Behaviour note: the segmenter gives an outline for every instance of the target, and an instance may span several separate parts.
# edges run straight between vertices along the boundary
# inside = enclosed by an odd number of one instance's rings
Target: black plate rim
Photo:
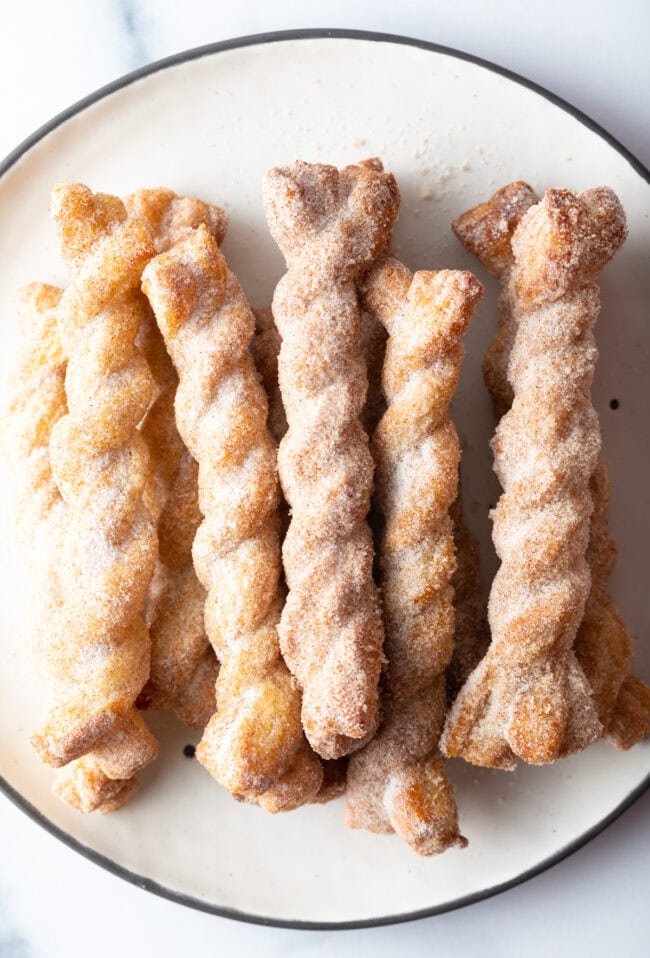
[[[182,894],[127,869],[78,841],[54,824],[0,775],[0,791],[31,819],[64,844],[109,872],[142,889],[195,910],[251,924],[299,930],[345,930],[377,927],[407,922],[450,912],[487,899],[522,884],[561,862],[601,833],[637,801],[650,787],[650,773],[630,794],[604,818],[553,855],[505,882],[433,907],[376,918],[338,922],[318,922],[291,920],[258,915],[211,904],[189,895]],[[143,78],[170,67],[219,52],[254,45],[290,40],[341,38],[406,45],[450,56],[475,64],[528,88],[571,115],[615,149],[646,182],[650,183],[650,170],[621,143],[593,119],[567,101],[538,84],[490,61],[441,44],[393,34],[356,30],[316,28],[270,32],[229,39],[186,50],[143,66],[103,86],[59,113],[26,138],[0,162],[0,178],[6,173],[37,143],[70,118],[115,92]]]

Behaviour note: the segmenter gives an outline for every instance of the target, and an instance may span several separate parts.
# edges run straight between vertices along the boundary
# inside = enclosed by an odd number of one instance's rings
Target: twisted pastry
[[[502,419],[493,442],[495,469],[505,491],[493,513],[495,546],[502,562],[491,589],[489,608],[492,643],[486,656],[466,682],[450,714],[443,739],[443,750],[478,764],[512,768],[517,757],[538,765],[582,750],[602,733],[588,681],[573,648],[592,581],[586,557],[592,508],[589,484],[600,454],[600,432],[589,394],[597,355],[592,330],[600,306],[596,276],[620,246],[625,236],[625,216],[614,193],[603,188],[576,195],[567,190],[549,190],[544,199],[523,215],[512,237],[513,265],[509,279],[509,295],[516,333],[510,352],[508,372],[514,395],[512,408]]]
[[[278,379],[278,360],[281,344],[281,339],[270,307],[263,307],[253,310],[255,318],[255,336],[251,346],[251,351],[269,402],[268,427],[275,442],[279,443],[286,433],[288,427]],[[361,417],[366,430],[371,432],[381,416],[383,401],[381,394],[380,375],[386,340],[385,329],[374,318],[364,311],[362,315],[362,326],[359,346],[368,370],[368,395]],[[346,791],[347,757],[342,758],[323,761],[323,783],[313,801],[323,804],[336,799]],[[289,524],[289,516],[287,504],[283,499],[280,505],[282,538]]]
[[[628,748],[647,735],[650,724],[650,689],[628,672],[634,644],[632,637],[607,593],[607,583],[613,569],[617,551],[607,519],[609,484],[606,467],[601,456],[589,482],[593,506],[587,555],[591,575],[591,587],[582,622],[575,641],[575,654],[593,690],[593,699],[607,739],[619,748]],[[462,215],[452,226],[464,247],[479,257],[482,263],[501,280],[502,288],[499,301],[498,328],[484,360],[484,376],[498,418],[504,415],[512,405],[512,390],[507,378],[508,363],[516,329],[510,274],[513,268],[512,235],[527,210],[539,200],[526,183],[516,182],[501,189],[488,201]]]
[[[198,465],[186,448],[176,428],[174,405],[178,378],[148,302],[143,295],[146,308],[139,332],[141,348],[150,365],[158,393],[143,423],[142,432],[155,465],[153,485],[149,491],[148,504],[158,527],[160,557],[149,598],[148,621],[152,644],[150,677],[138,700],[142,707],[171,708],[189,727],[204,728],[215,709],[214,691],[218,665],[205,631],[203,616],[206,594],[195,573],[191,555],[192,544],[202,518],[198,501]],[[156,252],[164,252],[204,222],[218,244],[223,240],[227,224],[226,214],[219,208],[191,198],[177,196],[173,191],[161,188],[136,191],[125,202],[130,215],[143,221],[149,230]]]
[[[389,336],[382,380],[388,408],[373,437],[373,450],[377,467],[377,500],[385,521],[380,560],[386,630],[385,649],[388,661],[384,676],[383,723],[372,741],[349,759],[346,818],[348,825],[383,832],[397,831],[419,854],[428,855],[467,844],[458,831],[457,810],[438,747],[446,710],[445,670],[452,655],[454,628],[453,591],[451,581],[455,566],[452,524],[449,511],[457,495],[460,450],[456,430],[449,417],[449,403],[457,385],[463,353],[461,340],[483,288],[471,274],[453,271],[411,273],[403,264],[389,258],[364,279],[364,306],[386,326]]]
[[[251,346],[251,350],[255,364],[268,398],[268,428],[275,442],[279,443],[284,436],[288,427],[278,380],[278,360],[281,343],[281,339],[274,322],[271,307],[262,307],[253,310],[255,318],[255,335]],[[347,757],[322,761],[323,777],[321,787],[312,802],[323,804],[335,799],[344,793],[346,784]],[[285,536],[289,523],[289,514],[286,502],[282,497],[280,512],[281,539]]]
[[[276,288],[272,310],[282,338],[279,366],[280,386],[290,428],[279,449],[279,467],[283,490],[293,513],[282,556],[289,590],[279,629],[284,657],[303,690],[302,722],[312,747],[324,758],[338,758],[357,746],[376,729],[378,713],[378,682],[382,661],[383,629],[378,595],[372,579],[373,545],[366,517],[369,509],[373,469],[367,438],[359,421],[367,390],[367,378],[359,351],[360,317],[355,281],[388,241],[398,209],[398,193],[395,178],[369,166],[351,166],[341,171],[329,166],[296,162],[291,168],[271,170],[265,177],[263,196],[268,225],[287,262],[288,271]]]
[[[142,268],[153,253],[144,225],[128,221],[123,204],[115,197],[94,194],[81,184],[56,188],[53,195],[53,214],[63,255],[72,270],[72,281],[58,305],[58,333],[68,361],[65,384],[69,412],[52,427],[50,450],[52,472],[68,509],[58,572],[63,600],[52,623],[52,638],[42,651],[49,677],[52,704],[44,726],[31,740],[43,761],[56,767],[67,765],[54,788],[66,801],[85,811],[97,807],[108,810],[121,804],[134,787],[133,774],[156,756],[158,746],[133,706],[149,669],[149,636],[139,616],[156,557],[156,536],[142,499],[149,466],[146,449],[136,429],[152,394],[150,372],[134,343],[141,316],[137,288]]]
[[[57,619],[63,599],[58,570],[68,511],[51,471],[49,445],[53,427],[67,412],[65,385],[66,362],[58,333],[57,308],[62,294],[60,289],[40,283],[33,283],[18,292],[17,305],[23,329],[23,347],[8,413],[6,435],[7,449],[14,466],[20,473],[21,487],[17,513],[18,527],[22,537],[29,546],[35,569],[34,593],[38,598],[36,655],[44,663],[47,659],[47,646],[51,639],[52,625]],[[82,812],[98,808],[105,813],[123,806],[137,786],[136,778],[114,781],[105,776],[93,757],[72,762],[71,767],[60,774],[55,789],[59,796]]]
[[[180,378],[175,407],[179,432],[199,465],[199,498],[204,519],[192,547],[197,575],[208,592],[205,613],[206,629],[222,667],[217,682],[218,710],[210,720],[196,753],[200,761],[223,786],[240,799],[256,801],[272,812],[307,802],[318,790],[322,776],[320,764],[308,750],[300,727],[300,695],[280,656],[277,632],[281,598],[278,587],[280,563],[277,523],[278,488],[274,446],[266,428],[267,404],[248,349],[255,321],[242,292],[207,229],[203,226],[154,259],[144,272],[143,285]]]

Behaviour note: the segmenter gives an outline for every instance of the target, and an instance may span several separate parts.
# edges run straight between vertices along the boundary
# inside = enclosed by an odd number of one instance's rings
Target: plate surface
[[[10,164],[0,180],[0,295],[4,340],[0,358],[1,402],[18,338],[11,297],[18,286],[34,279],[65,283],[48,218],[49,191],[56,182],[80,180],[99,190],[124,194],[142,186],[165,185],[225,206],[232,220],[224,248],[253,305],[268,304],[283,263],[266,229],[259,190],[265,169],[297,158],[343,164],[377,154],[398,177],[403,203],[394,246],[412,268],[460,267],[475,270],[488,289],[467,339],[468,353],[454,409],[464,443],[463,472],[469,520],[480,538],[486,583],[495,570],[486,509],[498,493],[487,446],[493,424],[480,373],[481,359],[495,323],[496,283],[457,245],[448,226],[452,218],[512,179],[525,178],[539,191],[559,185],[580,189],[605,183],[616,189],[627,211],[631,234],[622,252],[603,274],[603,309],[597,331],[601,355],[594,389],[613,486],[611,519],[621,553],[611,589],[638,641],[637,671],[650,678],[645,545],[650,537],[646,476],[650,442],[648,380],[650,348],[647,326],[650,189],[641,169],[596,130],[543,95],[487,66],[432,47],[369,37],[283,36],[244,41],[192,53],[114,88],[54,126]],[[398,839],[345,830],[342,801],[273,818],[231,800],[182,749],[193,738],[169,715],[153,714],[151,723],[161,742],[161,757],[141,775],[141,790],[127,808],[115,816],[79,816],[51,795],[52,771],[41,766],[27,742],[42,709],[42,691],[34,678],[25,626],[30,590],[15,552],[9,474],[3,462],[0,525],[2,671],[0,675],[0,768],[7,792],[41,822],[94,859],[146,887],[216,913],[265,922],[317,926],[387,922],[453,908],[523,879],[577,847],[644,790],[650,771],[650,742],[622,755],[603,745],[553,767],[501,773],[450,763],[469,849],[420,861]]]

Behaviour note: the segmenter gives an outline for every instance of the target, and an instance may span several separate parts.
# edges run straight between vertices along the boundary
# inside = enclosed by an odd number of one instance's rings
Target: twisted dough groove
[[[438,747],[446,710],[445,670],[452,655],[454,624],[452,577],[455,566],[453,532],[449,511],[457,495],[460,451],[456,430],[449,417],[449,403],[457,385],[463,353],[461,340],[483,288],[471,274],[451,271],[411,273],[403,264],[389,258],[365,278],[364,307],[387,327],[389,337],[382,379],[387,408],[373,437],[373,450],[377,468],[377,501],[385,519],[380,561],[386,631],[385,650],[388,661],[384,678],[383,723],[372,741],[349,759],[346,820],[349,825],[384,832],[397,831],[419,854],[428,855],[467,844],[458,831],[457,810]]]
[[[67,411],[65,388],[66,363],[57,328],[57,309],[62,293],[59,288],[34,282],[18,291],[16,302],[22,336],[17,371],[10,384],[10,398],[3,430],[4,450],[18,479],[16,518],[18,536],[29,558],[32,593],[36,601],[32,625],[35,638],[33,650],[37,662],[43,659],[43,648],[49,640],[50,621],[57,616],[61,598],[57,569],[65,523],[66,509],[51,471],[49,444],[53,426]]]
[[[268,399],[268,428],[276,444],[279,444],[286,433],[288,426],[280,389],[278,374],[278,360],[281,344],[281,338],[274,321],[271,307],[253,309],[255,320],[255,335],[251,345],[251,350],[256,368],[259,374]]]
[[[268,398],[268,428],[277,445],[286,433],[288,427],[278,379],[278,361],[281,343],[281,339],[273,318],[272,309],[268,307],[261,307],[253,310],[255,318],[255,335],[251,345],[251,352],[259,375]],[[319,791],[312,801],[316,803],[324,804],[344,794],[346,783],[347,757],[322,762],[323,780]],[[282,498],[280,505],[280,517],[281,539],[283,539],[289,524],[289,513],[286,501]]]
[[[203,616],[206,594],[195,573],[192,560],[192,544],[202,518],[198,501],[198,465],[185,446],[176,427],[174,407],[178,378],[148,302],[142,295],[147,308],[138,334],[141,347],[153,373],[157,394],[143,423],[142,432],[155,465],[154,480],[148,499],[150,510],[157,522],[160,556],[149,597],[148,618],[152,644],[150,677],[138,700],[140,707],[172,708],[184,722],[193,728],[204,728],[215,709],[214,691],[218,665],[205,631]],[[171,190],[159,188],[138,191],[127,198],[126,207],[131,216],[142,220],[148,228],[157,253],[164,252],[203,223],[218,243],[223,240],[227,224],[226,214],[219,208],[189,197],[179,197]]]
[[[322,776],[320,765],[307,748],[300,723],[300,695],[280,656],[277,630],[281,601],[279,586],[280,558],[277,525],[278,487],[274,445],[266,429],[267,403],[248,349],[254,326],[252,313],[236,280],[207,229],[203,225],[150,263],[142,281],[179,376],[176,404],[177,425],[182,438],[199,465],[199,499],[204,519],[195,539],[193,553],[197,575],[208,592],[205,610],[206,629],[221,665],[217,686],[217,711],[210,720],[196,756],[223,786],[240,798],[258,802],[273,812],[308,801],[318,790]]]
[[[591,588],[574,648],[578,660],[592,688],[594,702],[607,739],[619,748],[627,749],[646,736],[650,725],[650,689],[628,672],[634,644],[629,631],[607,593],[607,583],[613,569],[617,551],[608,522],[609,481],[605,464],[601,456],[590,481],[593,510],[591,519],[589,544],[586,555],[591,574]],[[512,405],[512,389],[507,379],[508,364],[516,330],[512,285],[509,280],[513,265],[512,236],[522,217],[538,200],[533,190],[525,183],[515,182],[497,191],[491,199],[464,214],[452,226],[463,245],[477,256],[486,267],[500,279],[502,286],[499,302],[498,328],[484,360],[484,376],[498,418],[504,415]]]
[[[466,682],[448,718],[443,745],[448,754],[459,754],[475,763],[511,768],[519,757],[532,764],[548,763],[588,746],[602,731],[585,674],[577,660],[573,646],[590,588],[590,571],[586,559],[592,507],[589,483],[600,454],[600,430],[589,394],[597,355],[592,330],[600,306],[595,278],[626,236],[624,214],[613,192],[601,188],[577,196],[567,190],[552,190],[523,216],[512,237],[514,263],[509,280],[516,334],[510,353],[508,376],[514,392],[513,408],[502,418],[493,442],[496,471],[504,492],[493,514],[495,546],[502,562],[491,589],[489,608],[492,643],[484,659]]]
[[[373,544],[366,517],[369,510],[373,468],[366,435],[359,421],[367,390],[367,378],[359,350],[360,316],[355,281],[389,240],[399,203],[395,179],[370,165],[351,166],[339,172],[335,167],[297,162],[287,169],[273,169],[265,177],[263,196],[269,229],[284,254],[288,271],[276,288],[272,309],[282,340],[279,365],[280,387],[290,430],[280,444],[279,467],[283,489],[293,515],[284,544],[283,558],[289,593],[281,618],[280,633],[284,657],[303,690],[302,722],[312,747],[324,758],[338,758],[359,745],[376,728],[383,635],[379,598],[372,579]]]
[[[478,546],[467,525],[463,513],[462,490],[459,482],[458,495],[450,511],[452,520],[456,559],[456,566],[452,579],[454,595],[455,627],[453,655],[446,672],[447,701],[452,703],[469,675],[480,661],[487,650],[490,639],[486,603],[481,591],[480,583]]]
[[[590,565],[592,580],[584,616],[576,640],[575,651],[593,690],[594,700],[607,740],[619,749],[626,750],[647,736],[650,729],[650,688],[639,679],[630,674],[630,664],[633,652],[633,640],[619,612],[607,592],[607,584],[616,560],[617,548],[612,536],[607,517],[610,487],[606,466],[601,458],[590,482],[593,509],[587,558]]]
[[[47,579],[54,570],[49,556],[53,553],[48,544],[58,542],[64,507],[50,467],[49,442],[53,426],[67,411],[65,388],[66,363],[57,329],[57,308],[62,294],[60,289],[41,283],[32,283],[18,291],[16,299],[22,334],[22,340],[17,372],[11,383],[11,394],[4,431],[4,447],[14,469],[19,475],[20,486],[16,512],[18,530],[40,568],[40,573]]]
[[[156,534],[142,500],[150,463],[137,427],[149,403],[152,381],[147,364],[134,346],[141,315],[138,285],[143,266],[154,252],[143,224],[128,221],[123,204],[116,198],[97,194],[80,185],[58,187],[53,193],[53,215],[63,256],[73,276],[58,306],[58,331],[68,362],[65,385],[69,412],[53,426],[50,445],[52,472],[68,508],[59,571],[62,601],[52,625],[52,635],[43,649],[52,702],[46,722],[32,741],[42,760],[56,767],[67,765],[54,788],[69,803],[84,810],[118,805],[133,788],[132,775],[157,755],[157,745],[133,705],[148,674],[150,643],[140,616],[157,552]]]

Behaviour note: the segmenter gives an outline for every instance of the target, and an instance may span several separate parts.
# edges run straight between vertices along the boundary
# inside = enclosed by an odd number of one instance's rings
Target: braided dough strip
[[[274,322],[271,307],[262,307],[253,310],[256,322],[255,335],[251,348],[255,363],[268,397],[269,405],[268,427],[275,441],[279,443],[286,433],[288,427],[278,379],[278,361],[281,339]],[[386,333],[382,325],[365,311],[362,314],[362,330],[360,340],[360,349],[366,363],[369,384],[368,395],[361,419],[367,431],[372,433],[381,415],[384,400],[381,396],[380,374],[386,342]],[[323,761],[323,783],[314,801],[324,803],[334,800],[345,792],[346,783],[347,757]],[[281,504],[281,525],[284,534],[289,524],[288,508],[284,499]]]
[[[611,190],[598,189],[577,196],[567,190],[553,190],[523,215],[512,237],[514,264],[509,277],[509,295],[516,333],[510,352],[508,375],[514,394],[512,409],[502,419],[493,442],[496,471],[505,490],[494,512],[494,542],[502,562],[492,587],[489,608],[492,642],[488,653],[466,683],[449,716],[442,745],[448,754],[460,754],[474,763],[511,768],[519,757],[533,764],[549,762],[585,748],[602,733],[588,681],[572,649],[592,583],[586,556],[593,504],[588,486],[600,454],[600,430],[589,396],[597,354],[592,331],[600,306],[595,277],[616,251],[625,237],[625,215]]]
[[[251,351],[255,364],[268,398],[269,411],[268,416],[268,428],[276,444],[280,442],[287,430],[287,423],[278,380],[278,360],[281,343],[281,339],[274,322],[271,307],[261,307],[253,310],[255,318],[255,335],[251,345]],[[311,800],[316,803],[324,804],[337,798],[344,793],[346,784],[347,757],[322,762],[323,780],[317,795]],[[283,498],[280,505],[281,540],[289,524],[289,514],[286,502]]]
[[[628,672],[633,649],[632,637],[607,592],[607,583],[615,563],[617,550],[607,518],[610,485],[602,456],[590,481],[593,509],[587,558],[591,572],[591,589],[575,644],[575,652],[592,688],[595,705],[607,739],[619,748],[627,749],[646,736],[650,726],[650,689]],[[516,328],[509,279],[513,264],[511,238],[521,218],[538,200],[533,190],[524,182],[515,182],[497,191],[489,201],[465,213],[452,226],[463,245],[500,279],[502,287],[499,303],[498,328],[484,360],[484,376],[498,418],[504,415],[512,405],[512,390],[507,378],[508,362]]]
[[[8,413],[6,436],[7,449],[15,469],[20,472],[21,488],[17,511],[19,534],[29,547],[35,568],[34,593],[38,597],[36,655],[43,662],[46,658],[45,650],[50,639],[52,621],[56,620],[62,600],[60,584],[57,572],[68,510],[51,473],[49,445],[53,425],[67,412],[65,388],[66,362],[58,335],[57,308],[63,291],[41,283],[32,283],[17,294],[17,306],[23,329],[23,347]],[[72,764],[71,770],[60,774],[55,789],[58,795],[74,807],[86,812],[98,809],[106,813],[122,807],[137,787],[137,779],[113,780],[104,775],[94,759],[88,758]]]
[[[277,524],[278,487],[274,445],[266,429],[267,403],[248,349],[254,326],[253,316],[237,281],[207,229],[203,225],[150,263],[144,273],[143,284],[179,376],[175,407],[179,432],[199,466],[199,498],[204,519],[194,542],[193,553],[197,575],[208,592],[204,615],[207,631],[221,665],[217,686],[218,708],[208,725],[196,753],[199,760],[226,789],[242,800],[257,801],[272,812],[307,802],[318,790],[323,776],[319,761],[307,750],[300,723],[300,695],[280,656],[277,629],[281,599],[279,588],[280,559]]]
[[[158,392],[141,428],[156,468],[148,502],[158,528],[160,557],[150,592],[148,619],[152,645],[150,677],[138,700],[140,707],[171,708],[191,728],[204,728],[215,709],[214,693],[218,664],[206,634],[203,617],[206,594],[194,571],[191,548],[202,518],[198,501],[198,466],[181,439],[175,422],[174,407],[178,378],[148,302],[143,294],[146,309],[139,333],[141,347],[153,373]],[[225,236],[227,217],[223,210],[193,198],[177,196],[171,189],[142,189],[128,196],[125,203],[130,215],[143,221],[148,228],[157,253],[164,252],[203,223],[219,245]]]
[[[383,628],[378,594],[372,578],[373,544],[366,517],[369,510],[373,468],[367,437],[359,421],[367,390],[367,378],[359,350],[360,316],[355,281],[388,242],[399,203],[395,178],[368,165],[352,166],[340,171],[330,166],[297,162],[287,169],[272,169],[265,177],[263,199],[270,231],[283,252],[289,270],[276,287],[272,309],[282,340],[279,365],[280,387],[290,430],[280,444],[279,467],[283,490],[293,515],[282,551],[289,593],[279,627],[284,658],[303,689],[302,723],[312,747],[324,758],[338,758],[361,744],[376,728],[378,716],[378,683],[382,662]]]
[[[278,360],[281,343],[281,338],[274,321],[271,307],[261,307],[253,310],[255,318],[255,335],[250,349],[268,397],[269,406],[268,427],[276,443],[280,442],[286,433],[288,427],[278,379]],[[368,395],[361,416],[361,420],[367,432],[372,433],[383,412],[385,406],[381,392],[381,372],[387,335],[383,326],[367,312],[362,311],[360,349],[365,361],[368,374]],[[323,761],[323,783],[314,801],[323,804],[336,799],[346,791],[347,756],[342,758]],[[289,523],[288,508],[284,499],[281,503],[281,526],[284,535]],[[377,168],[376,160],[372,167]]]
[[[156,557],[157,539],[142,499],[150,465],[137,426],[150,401],[151,372],[134,344],[142,313],[137,289],[142,268],[154,252],[143,224],[128,221],[124,207],[118,198],[97,194],[78,184],[56,188],[53,195],[53,214],[63,255],[71,269],[72,279],[58,306],[58,331],[68,362],[65,385],[69,412],[53,426],[50,445],[52,472],[68,508],[59,568],[62,602],[52,622],[52,636],[42,652],[48,675],[52,704],[44,726],[31,740],[43,761],[56,767],[67,766],[58,776],[54,791],[81,811],[116,808],[134,788],[133,774],[157,755],[157,745],[133,705],[148,674],[150,643],[140,615]]]
[[[450,271],[412,273],[400,263],[390,258],[367,275],[364,284],[364,307],[385,325],[389,335],[382,380],[388,408],[373,437],[373,450],[377,468],[377,501],[385,519],[380,558],[386,630],[385,649],[388,661],[384,676],[383,723],[372,741],[349,759],[346,818],[348,825],[383,832],[397,831],[419,854],[428,855],[467,844],[458,831],[457,810],[438,747],[446,710],[445,670],[451,658],[454,632],[453,590],[451,582],[455,564],[452,521],[448,512],[457,496],[460,449],[455,428],[449,417],[449,403],[457,385],[463,353],[461,338],[483,291],[480,283],[469,273]]]

